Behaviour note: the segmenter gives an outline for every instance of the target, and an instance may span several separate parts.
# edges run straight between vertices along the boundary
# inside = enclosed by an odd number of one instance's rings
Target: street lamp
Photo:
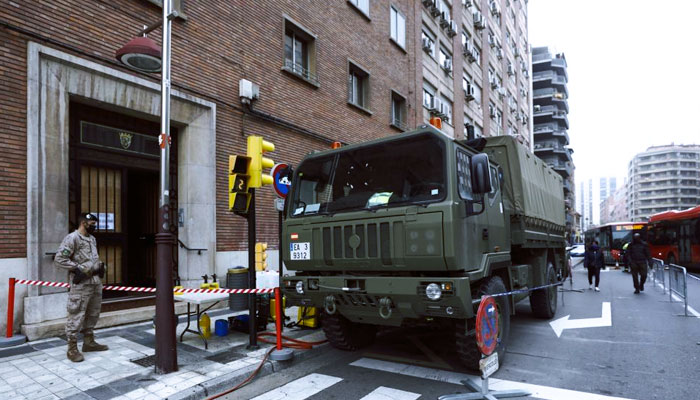
[[[177,371],[177,363],[173,291],[172,260],[173,237],[170,232],[169,205],[169,155],[171,139],[170,134],[170,106],[171,20],[178,16],[177,12],[172,11],[172,0],[163,0],[162,20],[148,26],[141,31],[139,37],[133,39],[116,52],[115,56],[119,61],[132,68],[144,72],[161,72],[161,129],[159,137],[160,155],[160,189],[159,206],[157,219],[158,229],[156,236],[157,253],[156,276],[156,322],[155,373],[164,374]],[[162,53],[154,41],[144,35],[154,30],[162,24]]]

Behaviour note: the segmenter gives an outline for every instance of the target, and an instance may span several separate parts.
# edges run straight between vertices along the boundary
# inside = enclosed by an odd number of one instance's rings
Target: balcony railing
[[[316,85],[320,85],[319,84],[318,76],[314,73],[300,64],[295,62],[290,59],[285,59],[284,69],[289,72],[299,76],[307,80]]]

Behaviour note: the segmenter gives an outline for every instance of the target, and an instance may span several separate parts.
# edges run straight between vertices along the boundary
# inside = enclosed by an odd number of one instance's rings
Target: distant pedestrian
[[[638,232],[633,235],[633,241],[628,247],[626,253],[627,260],[630,266],[631,273],[633,278],[633,282],[635,290],[634,294],[638,294],[642,291],[644,291],[644,284],[646,280],[648,266],[651,261],[651,257],[648,244],[642,240],[641,236]]]
[[[79,215],[77,229],[66,236],[60,246],[55,258],[55,266],[69,271],[69,280],[71,284],[67,304],[68,315],[65,330],[68,343],[67,358],[75,363],[85,360],[77,347],[78,332],[82,330],[84,340],[82,348],[83,352],[108,350],[108,346],[99,344],[95,342],[93,330],[99,318],[102,298],[102,278],[105,272],[104,264],[99,259],[95,237],[91,235],[96,230],[98,218],[94,215],[88,213]]]
[[[600,291],[599,287],[600,283],[600,271],[604,264],[604,258],[597,241],[593,241],[585,252],[584,257],[584,265],[588,270],[589,289],[593,289],[593,277],[595,277],[595,291]]]

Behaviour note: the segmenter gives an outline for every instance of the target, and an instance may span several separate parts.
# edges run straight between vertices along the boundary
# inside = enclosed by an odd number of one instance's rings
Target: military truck
[[[475,314],[482,295],[537,287],[563,279],[565,256],[565,220],[562,178],[512,137],[504,136],[457,141],[431,126],[422,126],[415,131],[308,155],[295,170],[290,193],[286,200],[282,248],[287,269],[294,271],[295,276],[285,276],[281,284],[288,304],[322,308],[322,326],[330,343],[339,349],[352,350],[368,345],[374,340],[378,327],[433,324],[451,327],[454,331],[455,349],[464,365],[476,369],[481,356],[475,342]],[[502,362],[509,342],[510,320],[515,304],[529,296],[532,312],[542,318],[553,318],[557,305],[556,286],[497,298],[499,325],[497,353]]]

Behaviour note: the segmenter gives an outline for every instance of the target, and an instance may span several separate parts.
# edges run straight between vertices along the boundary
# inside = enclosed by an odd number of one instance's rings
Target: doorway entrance
[[[160,128],[158,123],[75,102],[70,102],[70,124],[69,219],[72,230],[77,224],[77,217],[80,213],[91,212],[99,218],[97,230],[94,234],[97,240],[100,259],[106,263],[107,267],[104,283],[110,285],[155,287],[155,281],[157,214],[159,191],[160,152],[157,135]],[[109,302],[122,304],[118,308],[136,307],[150,304],[154,295],[129,292],[104,291],[105,307],[102,311],[115,309]],[[177,170],[176,129],[171,129],[173,139],[171,149],[170,178],[171,182],[170,199],[171,221],[176,220],[177,208]],[[177,246],[173,245],[172,265],[174,277],[177,277]],[[171,224],[172,233],[177,237],[177,225]]]

